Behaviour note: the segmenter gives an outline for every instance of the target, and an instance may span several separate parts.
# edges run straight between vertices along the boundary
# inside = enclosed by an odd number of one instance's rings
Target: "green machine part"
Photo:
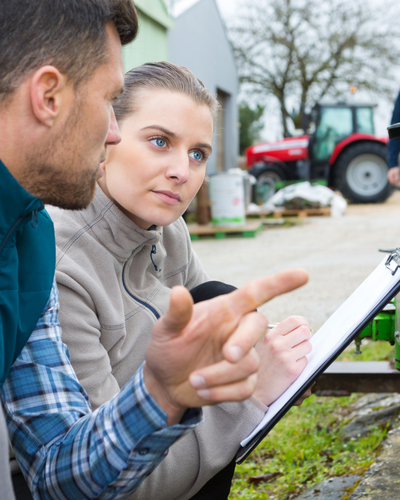
[[[395,368],[400,371],[400,314],[398,310],[397,303],[400,307],[400,295],[399,295],[385,306],[385,307],[362,331],[355,339],[356,347],[356,353],[361,353],[360,346],[363,338],[370,338],[375,341],[380,340],[388,341],[391,345],[395,345]]]

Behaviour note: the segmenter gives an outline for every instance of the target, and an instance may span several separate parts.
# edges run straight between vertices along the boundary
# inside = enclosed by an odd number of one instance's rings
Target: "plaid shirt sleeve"
[[[188,410],[178,425],[167,427],[165,414],[147,391],[144,384],[142,367],[116,396],[92,413],[87,394],[79,383],[70,363],[68,350],[61,340],[61,329],[58,319],[58,288],[54,285],[47,305],[27,344],[14,364],[1,390],[1,396],[13,449],[35,500],[40,499],[74,500],[85,499],[122,499],[128,497],[164,458],[169,446],[200,423],[202,419],[201,409]]]

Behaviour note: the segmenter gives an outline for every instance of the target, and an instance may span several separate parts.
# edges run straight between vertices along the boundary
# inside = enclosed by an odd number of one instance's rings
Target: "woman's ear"
[[[65,98],[64,93],[66,86],[66,77],[56,68],[50,65],[46,65],[38,69],[34,74],[31,80],[31,100],[32,110],[34,115],[38,121],[49,128],[53,126],[54,122],[59,115]]]

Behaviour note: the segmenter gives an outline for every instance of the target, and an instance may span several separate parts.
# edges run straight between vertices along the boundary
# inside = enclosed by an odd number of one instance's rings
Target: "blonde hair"
[[[166,62],[158,62],[154,63],[148,63],[132,69],[125,74],[124,91],[118,98],[113,105],[117,121],[121,123],[126,117],[135,112],[138,105],[136,98],[140,90],[150,90],[159,89],[168,90],[181,93],[190,96],[197,104],[208,106],[215,122],[220,105],[217,99],[191,71],[184,67],[179,66]]]

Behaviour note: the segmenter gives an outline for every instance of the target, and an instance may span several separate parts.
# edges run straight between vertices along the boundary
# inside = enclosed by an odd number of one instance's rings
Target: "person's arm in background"
[[[399,186],[399,170],[400,172],[399,164],[400,142],[400,138],[396,138],[388,141],[387,152],[387,160],[389,169],[388,174],[388,179],[390,183],[394,185]],[[393,112],[391,121],[391,125],[395,124],[400,122],[400,93],[399,93],[396,100]]]
[[[253,310],[275,296],[301,286],[307,279],[306,272],[298,270],[285,272],[253,282],[227,296],[220,297],[193,306],[189,292],[181,286],[173,290],[169,309],[156,325],[147,351],[145,364],[112,400],[92,412],[86,395],[75,376],[69,361],[68,351],[61,341],[56,287],[54,289],[47,307],[28,343],[13,366],[1,393],[14,452],[35,498],[54,499],[126,498],[159,463],[172,443],[199,423],[201,411],[186,409],[226,401],[239,401],[247,398],[255,388],[258,363],[251,346],[266,332],[266,319]]]

